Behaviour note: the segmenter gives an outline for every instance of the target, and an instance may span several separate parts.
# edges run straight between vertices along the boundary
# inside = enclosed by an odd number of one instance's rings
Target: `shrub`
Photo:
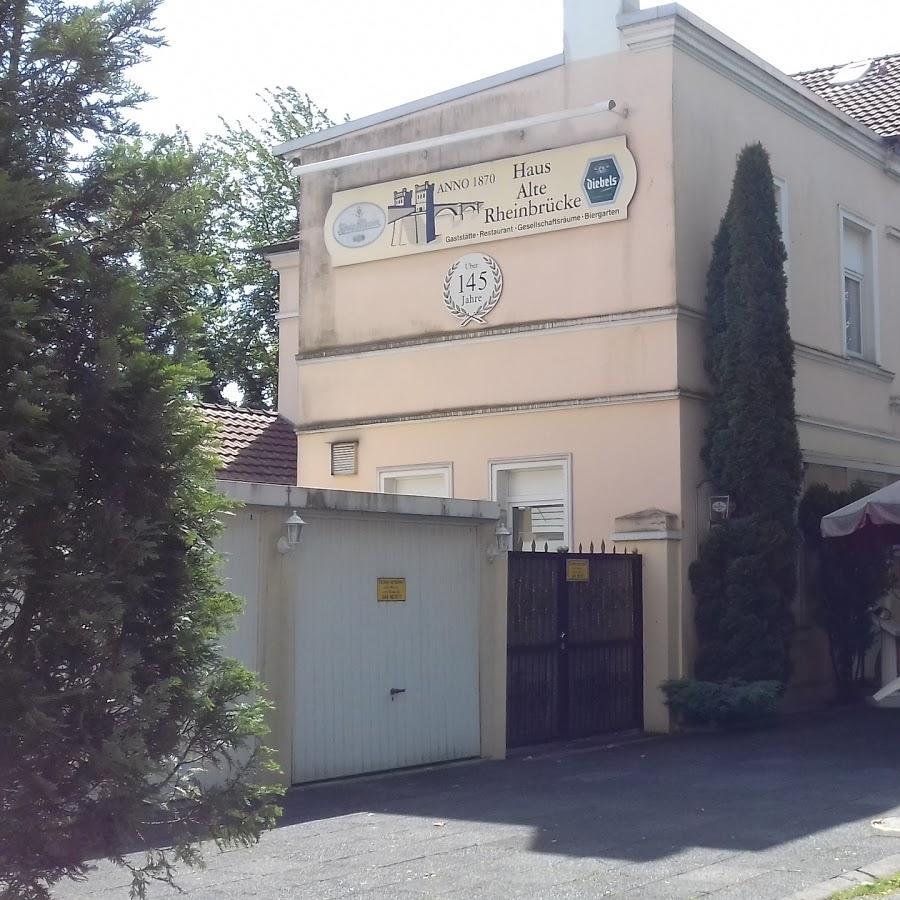
[[[822,539],[819,525],[823,516],[869,493],[868,487],[856,482],[848,491],[835,491],[822,484],[812,484],[802,498],[798,514],[806,552],[808,586],[817,601],[816,617],[828,636],[831,661],[839,699],[849,699],[863,680],[865,657],[875,638],[872,613],[892,583],[889,557],[886,546],[873,535],[864,533],[837,539]]]
[[[716,491],[730,496],[733,513],[728,523],[712,529],[689,573],[695,599],[698,651],[695,674],[698,678],[722,682],[730,678],[744,681],[787,680],[790,671],[791,607],[794,595],[797,540],[794,524],[794,503],[800,488],[801,460],[794,408],[794,359],[786,306],[785,253],[777,214],[770,160],[761,144],[746,146],[739,156],[729,202],[713,244],[713,254],[707,277],[706,367],[711,387],[709,419],[702,456]]]
[[[698,645],[694,674],[700,680],[722,682],[731,679],[747,682],[774,680],[786,682],[789,674],[788,657],[793,621],[788,604],[795,590],[795,533],[777,522],[749,518],[732,520],[712,530],[701,546],[698,558],[690,567],[690,580],[696,600],[695,617]]]
[[[661,686],[666,698],[666,704],[679,722],[684,725],[711,725],[722,728],[733,728],[763,724],[774,718],[783,689],[781,682],[769,680],[746,682],[735,679],[719,682],[698,681],[691,678],[665,681]]]

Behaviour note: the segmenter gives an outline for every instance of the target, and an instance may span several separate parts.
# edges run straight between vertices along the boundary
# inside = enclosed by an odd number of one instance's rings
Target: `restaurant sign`
[[[335,193],[325,223],[325,240],[334,266],[339,266],[625,219],[636,188],[636,165],[623,136],[555,149]]]

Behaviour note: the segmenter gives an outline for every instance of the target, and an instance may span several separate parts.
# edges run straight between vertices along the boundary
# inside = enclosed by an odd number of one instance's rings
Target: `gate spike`
[[[578,548],[578,552],[580,555],[583,551],[582,548],[582,544],[583,543],[579,542]]]
[[[638,548],[633,548],[631,552],[633,556],[634,555],[638,555]]]
[[[615,543],[613,544],[612,553],[615,554],[616,554],[617,549]]]
[[[544,547],[544,552],[549,552],[549,549],[548,542],[545,542]]]
[[[595,551],[594,550],[594,543],[592,540],[590,543],[589,551],[592,555]]]
[[[605,549],[605,540],[601,539],[601,554],[605,554],[606,550]]]
[[[531,551],[534,552],[536,551],[536,540],[533,539],[531,546]]]

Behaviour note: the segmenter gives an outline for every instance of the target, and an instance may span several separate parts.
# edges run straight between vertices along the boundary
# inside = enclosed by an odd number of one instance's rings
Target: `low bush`
[[[868,531],[837,539],[823,539],[820,530],[821,517],[871,493],[871,487],[855,482],[847,491],[835,491],[823,484],[810,484],[800,503],[798,513],[799,526],[804,538],[806,580],[811,596],[817,600],[816,609],[817,620],[827,633],[838,700],[848,700],[856,698],[864,685],[866,655],[876,639],[876,629],[872,615],[885,594],[894,586],[889,546]]]
[[[734,728],[762,724],[773,719],[784,687],[779,681],[758,681],[748,682],[732,679],[722,682],[699,681],[692,679],[678,679],[665,681],[661,686],[666,698],[666,703],[678,722],[687,726],[710,725],[722,728]]]

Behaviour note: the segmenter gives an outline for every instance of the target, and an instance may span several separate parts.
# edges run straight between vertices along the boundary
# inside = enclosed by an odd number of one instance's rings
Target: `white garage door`
[[[300,782],[475,756],[479,754],[478,667],[478,561],[474,527],[310,517],[298,559],[299,584],[295,622],[295,711],[292,781]],[[405,579],[406,601],[378,601],[377,578]]]

